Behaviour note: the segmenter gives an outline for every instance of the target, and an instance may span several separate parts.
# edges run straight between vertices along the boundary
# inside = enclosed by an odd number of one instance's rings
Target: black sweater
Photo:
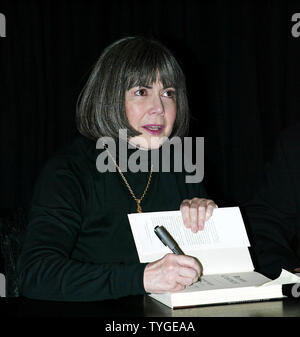
[[[275,149],[272,160],[266,167],[263,184],[253,200],[246,205],[245,214],[248,218],[250,232],[252,233],[252,245],[256,254],[256,269],[261,272],[272,278],[278,277],[282,268],[289,270],[296,268],[300,268],[300,124],[295,126],[284,131],[281,136]]]
[[[30,214],[28,227],[22,253],[18,261],[19,286],[22,295],[30,298],[61,301],[95,301],[145,293],[143,285],[143,273],[146,265],[139,262],[127,215],[129,213],[136,213],[136,204],[118,172],[110,172],[100,173],[96,167],[96,159],[102,150],[96,150],[94,142],[80,135],[72,145],[49,160],[37,181]],[[143,212],[177,210],[184,198],[207,197],[202,184],[185,184],[185,173],[166,172],[154,172],[149,188],[142,202]],[[142,195],[149,176],[149,172],[125,172],[125,176],[137,197]],[[129,150],[128,155],[132,154],[134,150]]]

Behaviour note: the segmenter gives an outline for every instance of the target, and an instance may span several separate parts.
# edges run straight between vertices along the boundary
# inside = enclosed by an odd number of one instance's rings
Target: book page
[[[231,208],[219,208],[214,210],[214,215],[205,224],[204,230],[194,234],[190,229],[185,228],[180,211],[160,212],[133,214],[128,215],[140,262],[151,262],[159,259],[171,251],[168,247],[164,246],[155,234],[154,229],[157,225],[163,225],[169,232],[185,254],[196,257],[202,265],[204,275],[220,273],[241,272],[246,272],[253,271],[254,267],[248,250],[249,242],[240,211],[238,207]]]
[[[217,274],[221,273],[242,272],[249,272],[254,270],[254,268],[251,257],[249,252],[248,247],[236,247],[232,248],[207,249],[191,250],[186,250],[186,255],[193,256],[199,260],[202,266],[204,275]]]
[[[270,279],[256,272],[246,272],[242,273],[231,273],[212,275],[202,276],[201,280],[186,288],[181,292],[189,292],[209,290],[220,289],[235,288],[255,286],[260,286],[269,281]]]
[[[214,249],[240,247],[246,247],[250,246],[249,242],[240,211],[238,207],[231,207],[229,208],[219,208],[214,210],[214,214],[205,224],[204,230],[194,233],[189,229],[184,226],[180,211],[158,212],[141,213],[128,215],[139,256],[147,256],[161,254],[165,254],[171,251],[163,245],[154,232],[155,226],[164,226],[172,236],[183,251],[187,250],[191,251],[200,249]]]
[[[287,284],[300,283],[300,279],[299,274],[294,274],[284,269],[282,269],[280,276],[274,280],[268,282],[262,285],[265,286],[278,285]]]

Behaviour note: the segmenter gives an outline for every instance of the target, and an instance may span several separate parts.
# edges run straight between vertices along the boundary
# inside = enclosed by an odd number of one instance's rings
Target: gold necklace
[[[105,144],[104,147],[107,152],[111,158],[127,187],[134,200],[136,201],[137,205],[137,211],[138,213],[142,213],[141,202],[143,199],[147,191],[150,184],[151,179],[152,175],[153,163],[151,166],[150,172],[147,184],[143,193],[141,197],[139,198],[136,197],[135,194],[129,184],[123,173],[119,167],[115,160],[106,146]]]

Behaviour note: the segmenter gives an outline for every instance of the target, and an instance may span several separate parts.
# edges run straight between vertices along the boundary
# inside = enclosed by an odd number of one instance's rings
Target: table
[[[2,306],[10,317],[93,317],[122,318],[126,317],[130,318],[143,317],[159,317],[163,318],[168,317],[172,318],[197,317],[300,317],[300,299],[288,298],[277,300],[258,302],[203,306],[197,307],[173,310],[157,301],[147,296],[131,296],[115,300],[108,300],[100,302],[53,302],[36,300],[32,300],[24,298],[8,299],[1,298]]]
[[[37,332],[46,331],[51,336],[56,336],[59,331],[68,331],[68,335],[86,335],[88,331],[97,331],[100,336],[153,336],[157,337],[167,335],[177,336],[181,335],[189,337],[195,336],[199,337],[203,331],[210,331],[213,336],[223,336],[225,332],[235,335],[241,336],[241,331],[254,335],[259,331],[267,331],[274,334],[283,329],[287,333],[298,328],[300,323],[300,299],[290,298],[261,302],[245,303],[207,306],[172,310],[166,306],[147,296],[132,296],[119,299],[99,302],[83,302],[79,303],[63,302],[53,302],[30,300],[22,298],[12,299],[6,299],[0,298],[0,307],[5,308],[5,313],[10,315],[9,319],[1,319],[2,329],[7,322],[9,331],[17,329],[18,335],[27,331],[32,336],[33,327],[39,327]],[[124,327],[121,332],[114,330],[116,326]],[[182,331],[178,329],[182,327],[186,328]],[[20,325],[18,318],[22,318]],[[138,331],[133,331],[134,327]],[[124,329],[133,329],[130,331]]]

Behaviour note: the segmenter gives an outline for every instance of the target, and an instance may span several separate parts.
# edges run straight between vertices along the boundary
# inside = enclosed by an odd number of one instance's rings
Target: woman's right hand
[[[144,287],[146,292],[151,293],[161,293],[181,291],[187,286],[197,282],[202,273],[202,267],[198,260],[191,256],[183,255],[168,254],[159,260],[148,264],[147,265],[144,271]]]

